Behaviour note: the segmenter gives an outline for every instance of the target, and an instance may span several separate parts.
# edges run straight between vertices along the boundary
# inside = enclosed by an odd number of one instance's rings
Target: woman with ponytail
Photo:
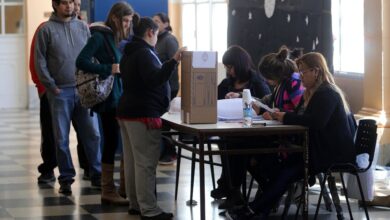
[[[289,56],[289,52],[288,48],[283,46],[280,49],[278,53],[271,53],[263,57],[259,63],[258,67],[259,71],[270,85],[274,88],[272,94],[269,95],[262,98],[262,102],[273,108],[280,109],[278,110],[292,112],[299,104],[304,91],[300,78],[297,67],[294,61],[288,58]],[[263,117],[266,119],[271,119],[269,112],[265,112],[261,109],[254,105],[254,109],[259,113],[263,113]]]
[[[158,205],[155,193],[156,181],[156,170],[160,154],[160,146],[162,122],[160,117],[167,111],[169,104],[169,91],[168,81],[181,59],[181,53],[186,48],[179,48],[172,58],[163,63],[159,59],[156,53],[155,48],[158,36],[158,25],[150,18],[143,17],[139,21],[135,22],[133,27],[134,35],[132,42],[126,45],[123,57],[120,64],[123,82],[123,95],[120,100],[117,112],[117,117],[120,125],[124,150],[124,157],[126,184],[126,190],[129,200],[129,214],[133,215],[140,214],[142,220],[147,219],[166,220],[173,218],[173,213],[164,213]]]

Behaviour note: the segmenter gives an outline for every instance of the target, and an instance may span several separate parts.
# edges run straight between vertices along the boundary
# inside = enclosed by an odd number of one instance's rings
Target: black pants
[[[282,162],[281,166],[277,168],[273,167],[269,167],[269,182],[262,184],[263,186],[262,192],[261,196],[255,198],[255,200],[250,203],[250,208],[256,213],[262,213],[268,215],[270,211],[276,204],[280,199],[292,183],[293,183],[304,177],[303,176],[303,161],[301,156],[292,154],[286,161]]]
[[[40,115],[41,137],[41,145],[40,150],[43,163],[38,166],[38,171],[43,174],[52,173],[54,169],[57,165],[56,154],[56,149],[54,141],[54,136],[52,127],[52,123],[50,109],[46,93],[44,93],[40,98]]]
[[[106,112],[99,113],[100,115],[101,122],[102,128],[102,132],[101,136],[103,136],[104,142],[103,146],[102,163],[109,164],[114,164],[115,154],[119,146],[120,132],[118,123],[115,117],[116,117],[116,111],[114,108],[113,110]]]

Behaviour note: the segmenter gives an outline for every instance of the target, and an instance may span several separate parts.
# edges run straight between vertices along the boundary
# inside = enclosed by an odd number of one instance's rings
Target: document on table
[[[275,110],[271,108],[267,105],[261,102],[261,100],[257,98],[252,97],[254,104],[259,107],[263,108],[267,111],[273,113],[275,112]]]

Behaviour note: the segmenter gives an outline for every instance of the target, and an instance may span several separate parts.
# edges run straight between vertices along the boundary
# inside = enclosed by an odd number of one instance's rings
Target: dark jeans
[[[280,166],[275,169],[275,167],[268,167],[268,173],[269,181],[266,183],[262,183],[262,194],[253,201],[249,205],[252,210],[256,213],[262,213],[268,215],[270,211],[277,203],[290,186],[293,183],[303,178],[303,161],[301,155],[293,154],[288,156],[290,157],[283,162],[282,162]],[[259,179],[259,178],[255,176],[255,179]]]
[[[116,115],[115,110],[111,110],[113,111],[99,113],[101,121],[102,130],[102,134],[104,143],[103,146],[102,163],[107,164],[114,164],[115,154],[116,153],[118,148],[121,147],[119,143],[120,143],[119,139],[120,139],[120,130],[118,123],[116,119]]]
[[[50,109],[46,92],[40,98],[40,115],[41,137],[41,145],[40,149],[41,155],[43,162],[38,167],[38,171],[42,174],[52,173],[54,168],[57,166],[56,153],[56,149],[54,141],[54,136],[53,132],[51,116]]]

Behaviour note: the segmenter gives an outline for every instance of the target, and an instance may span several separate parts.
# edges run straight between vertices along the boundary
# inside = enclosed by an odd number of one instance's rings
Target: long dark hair
[[[149,17],[143,17],[136,21],[133,20],[133,27],[134,35],[140,38],[143,38],[145,34],[149,29],[153,30],[154,34],[158,29],[158,25]]]
[[[167,14],[166,14],[162,12],[156,14],[153,16],[155,16],[159,17],[162,22],[164,23],[168,23],[168,25],[165,29],[166,31],[170,31],[170,32],[172,31],[172,27],[170,25],[170,20]]]
[[[130,32],[130,30],[123,30],[122,21],[123,17],[127,16],[132,15],[136,17],[135,12],[131,5],[126,2],[122,1],[116,3],[112,6],[105,22],[105,24],[109,27],[110,27],[114,34],[115,41],[117,44],[122,40],[127,38]],[[117,22],[116,23],[114,17],[118,19],[119,21]]]
[[[225,66],[230,65],[235,68],[234,69],[236,77],[236,79],[240,82],[247,82],[251,77],[252,72],[255,72],[253,63],[251,58],[249,54],[246,50],[241,47],[237,45],[231,45],[224,54],[222,58],[222,61]]]
[[[262,58],[259,63],[258,68],[259,71],[266,79],[273,80],[280,82],[286,79],[290,78],[293,73],[298,71],[297,67],[295,63],[295,62],[288,58],[289,52],[288,48],[286,47],[281,47],[278,53],[271,53],[264,56]]]

